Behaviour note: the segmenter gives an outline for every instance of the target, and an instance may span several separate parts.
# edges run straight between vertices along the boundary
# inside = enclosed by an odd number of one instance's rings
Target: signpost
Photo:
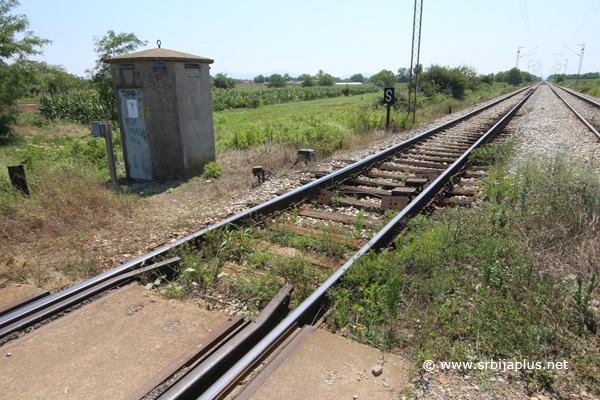
[[[111,179],[114,191],[118,194],[118,185],[117,180],[116,167],[114,158],[114,154],[112,142],[112,123],[108,121],[109,122],[92,122],[92,130],[93,136],[98,137],[104,137],[105,139],[107,150],[107,155]]]
[[[393,103],[394,103],[395,99],[395,88],[385,88],[384,91],[384,104],[387,104],[387,110],[386,127],[386,131],[389,130],[390,112],[390,108]]]

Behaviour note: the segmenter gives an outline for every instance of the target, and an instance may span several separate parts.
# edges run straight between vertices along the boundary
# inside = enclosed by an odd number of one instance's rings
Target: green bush
[[[204,171],[204,176],[209,179],[216,179],[222,176],[222,168],[221,170],[222,165],[216,162],[211,161],[205,166]]]

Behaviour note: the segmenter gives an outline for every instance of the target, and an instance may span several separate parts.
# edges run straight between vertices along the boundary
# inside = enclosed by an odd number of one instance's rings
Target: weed
[[[597,331],[597,322],[594,314],[589,307],[589,303],[592,299],[592,292],[594,291],[597,274],[593,273],[586,289],[583,286],[583,281],[581,277],[577,277],[577,287],[573,294],[573,298],[575,318],[578,327],[583,331],[588,330],[595,334]]]
[[[210,161],[204,168],[204,176],[209,179],[216,179],[222,176],[222,165],[219,163]]]
[[[363,226],[363,215],[364,215],[362,211],[361,211],[357,213],[355,223],[355,227],[356,231],[360,234],[362,232]]]
[[[297,219],[298,208],[295,207],[291,212],[291,221],[294,225],[296,223]]]
[[[331,205],[334,209],[338,207],[340,207],[341,203],[340,202],[340,196],[339,191],[335,190],[330,203]]]

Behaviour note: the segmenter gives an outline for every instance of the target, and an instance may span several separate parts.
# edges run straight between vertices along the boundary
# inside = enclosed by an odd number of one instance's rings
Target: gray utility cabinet
[[[114,89],[117,103],[118,116],[128,179],[163,182],[176,179],[183,180],[202,173],[205,165],[209,162],[215,160],[215,149],[209,69],[209,65],[214,61],[210,59],[166,49],[158,48],[106,59],[105,62],[110,63]]]

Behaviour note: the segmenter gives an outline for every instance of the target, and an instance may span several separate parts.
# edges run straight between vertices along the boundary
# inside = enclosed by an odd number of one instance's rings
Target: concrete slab
[[[0,309],[12,304],[25,298],[40,291],[41,289],[31,285],[27,284],[21,284],[8,281],[4,279],[0,281]]]
[[[381,360],[382,352],[322,330],[316,330],[307,338],[302,343],[254,394],[251,400],[267,400],[284,399],[288,400],[353,399],[366,399],[387,400],[398,397],[395,390],[402,388],[407,378],[408,365],[400,357],[387,353]],[[372,374],[372,368],[382,364],[382,374],[376,377]]]
[[[187,304],[174,300],[165,300],[154,292],[146,290],[141,286],[136,286],[95,306],[91,303],[79,314],[71,318],[62,318],[43,327],[44,331],[14,345],[0,349],[0,399],[26,398],[31,399],[54,399],[59,398],[82,399],[122,399],[128,395],[203,337],[226,320],[228,316],[222,313],[211,313],[201,309],[196,304]]]

